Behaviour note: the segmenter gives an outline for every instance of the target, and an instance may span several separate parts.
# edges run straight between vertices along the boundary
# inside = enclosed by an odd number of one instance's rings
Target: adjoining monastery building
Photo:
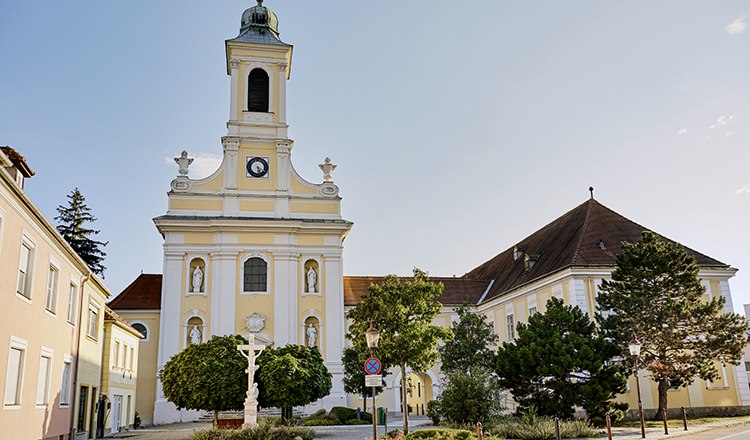
[[[353,224],[341,217],[339,190],[331,177],[335,166],[328,158],[321,165],[323,183],[308,183],[297,174],[290,159],[294,144],[287,136],[286,83],[291,74],[292,46],[280,40],[277,16],[260,2],[243,13],[239,36],[226,41],[226,67],[231,83],[228,132],[223,138],[223,162],[213,174],[197,181],[186,177],[191,160],[185,152],[176,159],[180,175],[171,183],[167,213],[153,220],[164,239],[164,275],[142,274],[109,304],[145,336],[141,341],[136,406],[145,423],[165,423],[197,417],[196,412],[179,411],[163,396],[155,373],[170,357],[191,344],[199,343],[215,335],[255,333],[257,340],[276,345],[305,344],[318,346],[333,377],[332,394],[304,410],[341,405],[360,407],[360,397],[344,394],[341,358],[347,324],[345,314],[380,277],[346,277],[342,271],[343,243]],[[622,241],[636,241],[646,229],[597,202],[593,197],[459,278],[432,278],[444,284],[443,312],[435,321],[448,327],[456,317],[453,307],[466,304],[489,318],[502,342],[514,340],[516,324],[543,310],[548,299],[555,296],[593,316],[600,281],[610,276]],[[714,382],[696,381],[692,386],[671,392],[670,405],[692,407],[748,405],[750,397],[744,366],[718,366],[722,377]],[[700,275],[708,296],[721,295],[727,299],[726,312],[733,311],[728,281],[737,269],[688,248],[701,266]],[[415,413],[439,394],[440,369],[438,365],[425,372],[409,372],[408,404]],[[401,401],[400,372],[393,371],[377,404],[399,412]],[[657,388],[642,376],[644,407],[657,407]],[[635,407],[635,393],[630,390],[620,397]],[[629,390],[636,389],[632,377]]]

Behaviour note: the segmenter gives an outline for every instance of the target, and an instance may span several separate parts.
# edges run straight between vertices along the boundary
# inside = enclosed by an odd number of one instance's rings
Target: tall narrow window
[[[134,347],[130,347],[129,350],[130,354],[129,359],[129,363],[128,368],[130,371],[134,371]]]
[[[514,318],[513,314],[509,314],[506,316],[507,326],[507,331],[508,341],[512,342],[515,338],[515,327]]]
[[[76,323],[75,322],[76,308],[77,286],[72,283],[70,285],[68,303],[68,308],[67,321],[72,324]]]
[[[19,347],[11,347],[9,352],[8,367],[6,375],[6,383],[4,401],[4,405],[20,405],[21,384],[23,375],[24,360],[25,350]]]
[[[113,351],[113,367],[119,367],[120,363],[120,343],[119,341],[115,341]]]
[[[65,406],[70,404],[70,387],[71,369],[72,359],[66,356],[64,360],[63,367],[62,380],[60,396],[60,405]]]
[[[86,428],[86,420],[88,396],[89,386],[81,386],[80,390],[79,399],[78,409],[77,432],[84,432]]]
[[[32,245],[24,240],[21,247],[19,262],[19,269],[17,287],[17,292],[27,298],[31,299],[31,275],[33,256],[33,249]]]
[[[51,265],[49,268],[47,284],[47,288],[45,302],[45,306],[47,310],[53,313],[56,313],[56,308],[58,292],[59,276],[59,271],[56,267]]]
[[[51,355],[43,354],[40,359],[37,387],[36,405],[46,405],[48,402],[50,377],[51,359]]]
[[[98,321],[99,309],[92,303],[90,303],[89,306],[88,316],[87,335],[95,340],[97,339],[98,335]]]
[[[269,112],[269,78],[265,70],[259,68],[255,68],[250,73],[248,77],[248,111],[255,112]]]
[[[254,257],[247,260],[244,264],[244,292],[265,292],[267,289],[267,263],[261,258]]]

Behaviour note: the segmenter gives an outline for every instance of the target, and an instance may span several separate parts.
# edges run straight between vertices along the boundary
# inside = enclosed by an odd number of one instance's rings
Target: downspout
[[[74,440],[76,437],[77,426],[75,422],[75,417],[76,413],[75,409],[77,404],[76,393],[78,386],[78,374],[80,354],[80,342],[81,330],[83,319],[83,303],[85,291],[84,286],[89,281],[91,274],[90,270],[89,272],[82,276],[79,289],[81,293],[80,297],[79,306],[78,322],[76,334],[76,352],[74,364],[74,368],[72,374],[72,396],[73,401],[71,406],[72,408],[70,419],[71,419],[71,423],[69,439]],[[85,410],[85,408],[79,408],[79,412]]]

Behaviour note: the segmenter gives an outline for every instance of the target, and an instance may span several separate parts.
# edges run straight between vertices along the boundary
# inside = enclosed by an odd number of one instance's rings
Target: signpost
[[[373,440],[376,436],[376,421],[377,413],[375,397],[375,389],[382,385],[382,375],[379,374],[382,368],[382,364],[380,360],[374,357],[370,357],[365,361],[364,370],[366,374],[365,379],[365,386],[372,387],[372,409],[373,431]]]

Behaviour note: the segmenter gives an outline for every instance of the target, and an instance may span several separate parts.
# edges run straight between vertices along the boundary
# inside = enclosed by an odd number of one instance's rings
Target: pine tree
[[[746,343],[747,320],[738,314],[722,312],[726,299],[718,294],[708,299],[698,277],[700,269],[695,259],[678,246],[667,243],[651,232],[644,232],[637,243],[623,243],[623,252],[617,257],[617,267],[612,273],[612,280],[603,282],[597,300],[597,319],[609,338],[619,345],[623,353],[628,353],[628,342],[635,335],[641,344],[640,364],[651,373],[651,378],[658,383],[659,411],[667,408],[668,388],[688,386],[697,377],[706,380],[718,379],[717,364],[738,364]]]
[[[109,243],[93,240],[91,236],[99,234],[100,230],[89,229],[83,225],[97,220],[93,215],[90,208],[86,205],[85,200],[79,189],[75,188],[68,196],[68,206],[58,205],[57,210],[58,214],[55,218],[58,222],[56,229],[77,253],[88,265],[94,273],[103,276],[105,268],[102,264],[107,254],[101,249]]]

